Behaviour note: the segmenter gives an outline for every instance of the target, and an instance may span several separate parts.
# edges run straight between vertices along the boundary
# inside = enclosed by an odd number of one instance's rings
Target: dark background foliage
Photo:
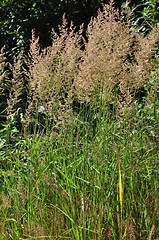
[[[51,44],[51,40],[50,36],[52,27],[56,30],[58,29],[58,25],[62,23],[62,17],[64,13],[66,13],[66,17],[69,23],[72,20],[77,29],[83,22],[85,26],[85,30],[92,16],[96,16],[97,12],[97,9],[101,7],[102,3],[109,3],[109,0],[51,0],[53,1],[45,0],[22,0],[4,0],[0,2],[0,49],[4,44],[6,47],[6,52],[8,60],[12,61],[15,56],[22,50],[24,50],[27,52],[29,45],[29,40],[31,37],[31,30],[35,28],[36,35],[40,37],[40,43],[43,48]],[[145,0],[138,1],[134,0],[130,2],[130,6],[140,4],[134,11],[136,15],[137,24],[141,24],[143,15],[142,11],[145,6],[143,6]],[[154,21],[158,17],[156,9],[157,5],[157,0],[152,0],[149,2],[155,2],[149,6],[149,11],[153,10],[153,15]],[[126,1],[120,0],[118,1],[114,1],[116,7],[120,7]],[[152,14],[148,16],[150,21],[152,18]]]

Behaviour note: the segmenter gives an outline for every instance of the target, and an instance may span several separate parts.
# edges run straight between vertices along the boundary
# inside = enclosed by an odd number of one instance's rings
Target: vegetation
[[[6,51],[7,57],[10,61],[21,52],[22,48],[27,53],[29,46],[29,40],[31,37],[31,30],[34,29],[36,33],[40,38],[40,43],[43,48],[51,44],[50,37],[52,28],[58,30],[58,25],[62,23],[62,17],[65,12],[66,16],[69,22],[72,20],[76,26],[80,26],[83,23],[88,24],[90,20],[91,16],[95,16],[96,13],[102,2],[102,0],[88,0],[90,1],[82,0],[62,0],[64,1],[58,0],[51,1],[47,0],[22,0],[24,1],[16,0],[4,0],[0,2],[0,25],[1,29],[0,36],[1,37],[0,48],[4,45],[6,46]]]
[[[4,0],[0,2],[0,36],[1,40],[0,45],[0,50],[5,44],[6,48],[6,55],[10,63],[22,50],[27,54],[29,47],[29,40],[31,37],[31,32],[33,28],[36,33],[40,38],[40,44],[42,48],[46,47],[51,45],[51,41],[50,37],[52,28],[58,31],[58,25],[62,23],[62,17],[65,12],[68,22],[72,21],[78,29],[83,22],[86,30],[88,24],[92,16],[96,18],[98,8],[101,8],[102,4],[108,4],[110,0],[62,0],[51,0],[53,1],[45,0],[22,0],[24,1],[16,0]],[[145,32],[150,30],[158,20],[159,17],[158,14],[159,11],[158,0],[131,0],[130,3],[131,8],[129,10],[134,6],[133,11],[135,17],[133,26],[140,28],[140,32]],[[123,1],[115,1],[114,2],[116,8],[120,8]]]
[[[128,7],[130,11],[132,11],[135,13],[134,16],[133,27],[137,28],[139,32],[143,33],[144,34],[148,33],[153,28],[156,23],[158,23],[159,13],[159,4],[157,0],[148,0],[150,1],[141,0],[139,4],[138,4],[131,10],[129,7]]]
[[[83,26],[77,31],[72,23],[68,24],[64,15],[62,24],[58,30],[58,34],[52,29],[52,45],[44,49],[40,47],[39,40],[33,30],[28,54],[19,53],[13,64],[7,63],[5,56],[5,48],[2,49],[0,57],[0,79],[1,97],[8,96],[6,109],[0,114],[6,116],[6,121],[1,125],[0,136],[0,163],[1,167],[0,196],[0,239],[73,239],[77,240],[98,239],[158,239],[157,227],[159,223],[158,214],[158,189],[159,127],[159,73],[157,47],[159,36],[158,25],[153,27],[146,36],[139,34],[136,28],[132,28],[132,21],[127,6],[123,6],[120,12],[114,8],[112,0],[109,5],[104,5],[102,10],[98,11],[97,17],[92,19],[88,25],[85,39],[83,35]]]

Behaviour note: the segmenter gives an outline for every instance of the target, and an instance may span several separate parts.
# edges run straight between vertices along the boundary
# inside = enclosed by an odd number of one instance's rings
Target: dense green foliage
[[[8,135],[8,143],[1,140],[1,170],[0,175],[1,179],[0,186],[0,236],[1,240],[38,239],[57,239],[68,238],[77,240],[116,239],[158,239],[158,222],[158,162],[159,154],[157,144],[159,142],[157,122],[159,121],[159,112],[152,111],[159,105],[159,100],[151,104],[151,119],[146,107],[141,110],[140,106],[136,106],[138,113],[131,121],[128,115],[119,121],[118,116],[111,118],[108,111],[104,113],[97,111],[84,113],[82,108],[77,118],[73,120],[72,115],[67,116],[71,127],[65,126],[57,135],[55,123],[46,127],[46,132],[37,132],[38,117],[34,126],[34,134],[29,136],[26,132],[22,116],[20,116],[24,134],[16,136],[16,118],[18,111],[9,118],[11,122],[7,122],[4,129]],[[122,198],[120,194],[122,186]],[[12,138],[12,146],[10,143]]]
[[[18,0],[4,0],[0,2],[0,29],[1,27],[0,35],[1,41],[0,46],[1,48],[4,44],[6,45],[7,53],[10,57],[15,56],[22,50],[28,50],[29,44],[29,40],[31,37],[31,33],[32,29],[35,29],[36,34],[40,37],[40,41],[43,47],[50,45],[50,37],[52,28],[56,29],[61,22],[63,14],[66,13],[67,21],[73,21],[76,26],[78,26],[84,22],[87,24],[90,20],[91,16],[95,15],[98,8],[99,8],[102,1],[98,0],[84,1],[73,1],[75,0],[67,1],[62,1],[58,0],[50,1],[37,0],[35,1],[31,0],[26,0],[22,1]]]
[[[137,31],[141,33],[146,34],[158,23],[159,15],[159,4],[158,0],[152,0],[144,1],[146,0],[141,0],[132,8],[128,7],[129,11],[134,14],[133,23],[132,21],[132,26],[137,29]]]

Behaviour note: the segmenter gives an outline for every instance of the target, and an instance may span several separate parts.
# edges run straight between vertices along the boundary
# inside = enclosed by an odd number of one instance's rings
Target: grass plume
[[[2,124],[3,129],[0,133],[0,162],[1,166],[0,175],[0,239],[50,239],[94,240],[99,239],[158,239],[157,227],[159,223],[158,218],[158,160],[159,156],[158,145],[158,122],[159,116],[157,107],[159,106],[158,89],[158,74],[157,57],[153,50],[158,39],[158,33],[155,27],[147,37],[141,36],[130,28],[129,21],[124,22],[124,14],[115,9],[111,0],[109,5],[103,5],[103,10],[99,10],[97,18],[92,18],[87,30],[87,39],[82,38],[82,28],[77,32],[72,23],[68,25],[64,15],[62,26],[59,26],[59,34],[52,30],[52,45],[44,49],[40,48],[39,39],[33,30],[29,54],[24,57],[19,56],[10,68],[11,77],[10,94],[8,100],[8,110],[13,113],[10,121]],[[4,55],[2,50],[0,57],[0,71],[4,69]],[[20,120],[21,129],[15,131],[16,123],[15,118]],[[5,142],[6,130],[10,133],[11,142]],[[23,94],[26,90],[27,94],[26,103],[22,104]],[[25,105],[23,112],[16,110],[19,105]],[[2,80],[0,87],[4,87]],[[5,75],[1,72],[1,78]]]

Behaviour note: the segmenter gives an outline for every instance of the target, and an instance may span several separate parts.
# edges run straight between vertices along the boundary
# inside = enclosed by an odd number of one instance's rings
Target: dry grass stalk
[[[4,76],[4,72],[5,66],[6,65],[5,60],[6,60],[4,51],[5,47],[4,46],[1,50],[0,57],[0,89],[3,90],[2,88],[2,84]]]
[[[2,94],[9,88],[10,82],[8,78],[8,70],[7,72],[5,68],[7,67],[8,63],[6,62],[5,51],[5,46],[1,49],[0,56],[0,94]]]
[[[151,229],[150,234],[148,240],[151,240],[152,238],[153,232],[155,228],[155,225],[153,225]]]
[[[58,36],[53,29],[52,34],[52,46],[49,47],[43,50],[40,50],[38,39],[35,38],[35,32],[32,33],[32,38],[30,48],[30,61],[27,62],[27,66],[29,67],[28,77],[32,96],[32,101],[34,101],[36,109],[40,104],[44,105],[46,111],[51,117],[55,109],[57,109],[70,104],[72,100],[72,86],[73,80],[77,72],[78,64],[78,60],[80,56],[80,49],[79,45],[80,37],[78,33],[76,33],[72,23],[68,29],[67,26],[67,22],[64,16],[63,18],[63,26],[59,27],[60,35]]]
[[[119,98],[119,108],[123,109],[123,107],[129,107],[133,99],[133,92],[142,86],[150,79],[152,70],[156,67],[156,61],[155,57],[152,57],[154,45],[158,41],[159,34],[157,30],[159,28],[154,28],[148,37],[141,36],[130,29],[130,22],[124,22],[124,12],[119,13],[113,6],[113,1],[111,0],[110,5],[103,5],[103,11],[99,11],[97,18],[92,19],[88,26],[87,33],[88,41],[85,45],[85,50],[83,54],[81,62],[79,66],[79,71],[74,83],[79,100],[90,102],[93,98],[95,102],[99,96],[102,96],[102,101],[108,103],[113,103],[114,99],[114,95],[113,92],[114,88],[119,86],[120,90]],[[121,97],[122,101],[120,101]]]
[[[25,79],[23,71],[23,60],[22,51],[14,61],[13,65],[10,64],[10,68],[12,76],[11,81],[11,85],[9,95],[9,99],[7,99],[8,108],[7,109],[8,113],[10,114],[16,111],[17,108],[21,106],[20,101],[21,103],[22,97],[22,95],[24,91]]]
[[[100,100],[100,107],[108,106],[118,102],[119,112],[123,116],[125,108],[129,109],[133,102],[133,95],[135,91],[148,82],[151,77],[152,70],[156,68],[156,58],[153,54],[154,44],[158,41],[159,35],[158,26],[154,28],[148,37],[142,36],[130,29],[130,20],[124,21],[124,9],[120,12],[114,8],[112,0],[109,5],[103,5],[103,11],[99,10],[97,18],[93,18],[87,28],[87,41],[84,39],[84,51],[81,50],[82,28],[77,33],[71,22],[69,28],[64,15],[62,26],[59,26],[59,35],[52,29],[52,45],[42,50],[39,44],[39,38],[36,38],[33,30],[30,45],[29,57],[25,60],[28,70],[23,73],[27,76],[29,87],[29,91],[28,98],[30,102],[28,108],[26,109],[27,117],[35,113],[40,106],[44,106],[45,112],[48,116],[60,121],[67,118],[71,111],[70,109],[75,98],[79,101],[90,103],[91,100],[98,105],[97,100]],[[13,75],[12,84],[12,89],[10,95],[10,99],[8,103],[10,111],[15,108],[17,102],[19,102],[23,83],[23,76],[21,73],[21,59],[19,58],[12,68]],[[117,98],[114,90],[119,88]],[[0,57],[3,58],[3,49]]]
[[[85,51],[83,54],[83,58],[80,65],[79,73],[76,80],[75,84],[78,91],[78,96],[84,99],[85,98],[89,101],[92,95],[96,98],[95,94],[98,94],[98,91],[101,87],[102,93],[102,97],[107,101],[113,97],[105,95],[107,93],[107,89],[113,89],[116,84],[121,81],[122,77],[121,76],[124,70],[124,64],[123,64],[126,60],[132,44],[132,34],[130,33],[129,26],[126,26],[123,20],[123,16],[119,16],[119,12],[115,10],[113,6],[113,2],[111,1],[110,5],[103,5],[103,11],[99,11],[97,18],[92,19],[88,26],[87,33],[88,41],[85,47]]]

